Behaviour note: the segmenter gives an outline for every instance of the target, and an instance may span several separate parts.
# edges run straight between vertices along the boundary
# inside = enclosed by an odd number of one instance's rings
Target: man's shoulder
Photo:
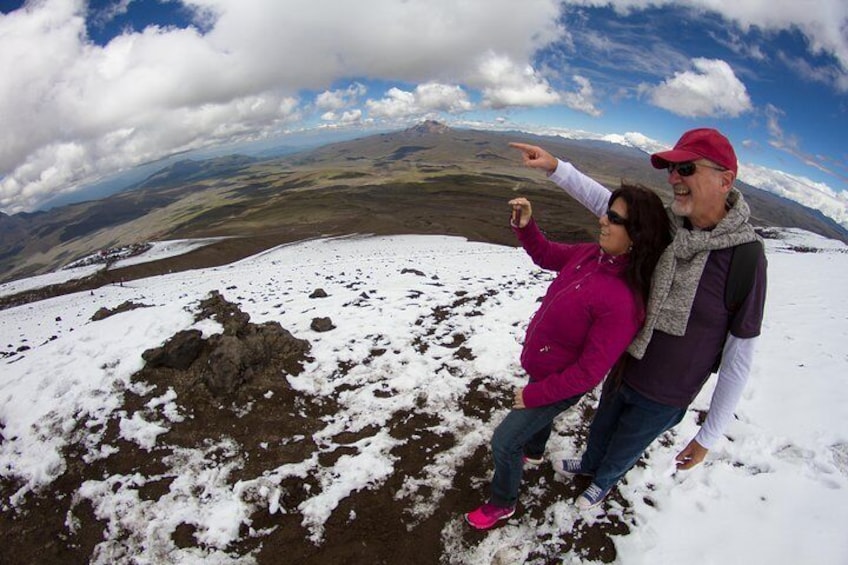
[[[760,239],[733,246],[725,287],[725,305],[732,313],[738,310],[747,297],[753,286],[761,260],[765,256],[764,247]]]

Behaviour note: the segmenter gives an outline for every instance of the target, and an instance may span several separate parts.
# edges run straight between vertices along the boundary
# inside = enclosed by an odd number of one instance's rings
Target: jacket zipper
[[[547,306],[534,317],[531,328],[529,328],[526,340],[529,343],[532,339],[538,326],[546,315],[551,306],[556,302],[563,293],[579,289],[583,282],[588,278],[597,272],[597,269],[584,273],[582,277],[556,293],[556,294],[549,302]],[[550,350],[550,345],[545,345],[539,349],[540,354]],[[599,266],[603,257],[599,255],[598,262]],[[579,270],[583,265],[578,265],[576,269]],[[524,356],[522,354],[522,361]]]

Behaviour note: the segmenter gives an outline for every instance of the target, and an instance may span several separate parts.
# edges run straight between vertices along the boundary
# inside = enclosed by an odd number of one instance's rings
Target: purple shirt
[[[751,338],[760,335],[766,288],[766,269],[764,255],[760,256],[751,291],[730,324],[730,313],[724,303],[724,291],[732,254],[732,248],[710,251],[695,297],[685,335],[675,336],[659,331],[655,331],[642,360],[631,358],[623,379],[630,386],[645,396],[659,403],[684,408],[691,403],[710,375],[714,364],[722,350],[728,326],[732,335],[741,338]]]

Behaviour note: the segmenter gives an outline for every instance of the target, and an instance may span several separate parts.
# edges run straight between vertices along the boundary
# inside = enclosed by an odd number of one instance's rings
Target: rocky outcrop
[[[199,330],[188,330],[177,333],[160,347],[145,351],[142,356],[149,371],[161,368],[189,372],[197,381],[202,382],[213,396],[223,396],[233,393],[257,374],[265,371],[294,374],[299,373],[310,349],[309,341],[296,338],[277,322],[267,322],[259,325],[251,323],[249,315],[241,311],[237,305],[227,302],[219,292],[213,291],[208,298],[202,301],[196,319],[212,318],[224,327],[223,333],[204,338]]]

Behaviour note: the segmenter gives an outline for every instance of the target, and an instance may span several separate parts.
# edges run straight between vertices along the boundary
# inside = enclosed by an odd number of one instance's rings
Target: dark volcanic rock
[[[249,314],[242,312],[237,305],[226,301],[219,291],[215,290],[210,293],[209,297],[200,303],[200,311],[194,319],[198,320],[211,318],[220,323],[224,328],[224,334],[238,334],[248,325],[250,318]]]
[[[162,346],[145,351],[142,356],[147,363],[146,370],[166,369],[188,372],[189,380],[202,382],[215,397],[233,393],[260,372],[298,374],[302,369],[302,364],[311,348],[308,341],[296,338],[275,321],[257,325],[249,322],[249,315],[241,311],[237,305],[227,302],[219,292],[214,291],[200,303],[200,311],[195,319],[213,318],[224,326],[224,332],[204,340],[199,330],[188,330],[177,333]]]
[[[324,317],[322,318],[314,318],[311,324],[311,329],[317,332],[326,332],[336,328],[329,317]]]
[[[262,371],[274,368],[291,373],[300,372],[300,363],[310,348],[308,341],[295,338],[277,322],[269,322],[258,326],[250,324],[243,328],[239,335],[230,335],[214,336],[209,341],[211,349],[208,362],[202,373],[202,379],[212,393],[218,395],[232,393],[245,382],[249,381],[257,371]]]
[[[126,301],[113,309],[102,307],[95,312],[91,317],[91,321],[98,321],[119,313],[139,308],[149,307],[148,305],[135,303],[131,301]]]
[[[150,368],[165,367],[180,370],[187,370],[198,357],[204,345],[201,330],[186,330],[177,333],[161,347],[148,350],[143,353],[142,357]]]

